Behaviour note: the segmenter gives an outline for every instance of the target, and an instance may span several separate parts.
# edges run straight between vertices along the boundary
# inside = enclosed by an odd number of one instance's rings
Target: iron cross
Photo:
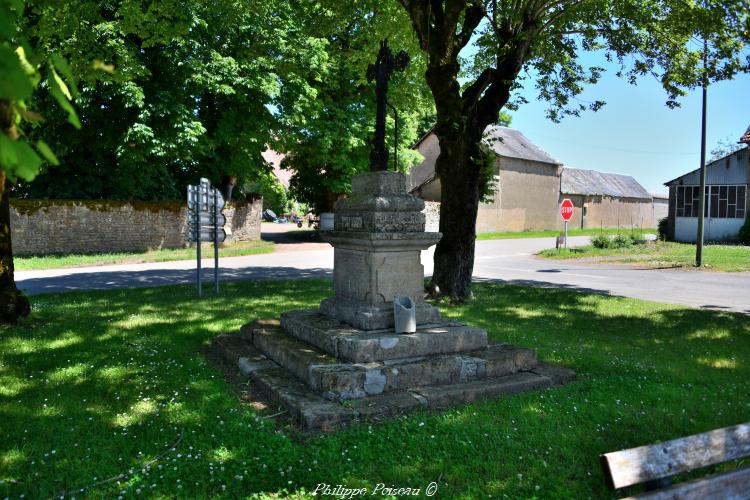
[[[377,105],[376,114],[375,135],[372,142],[373,146],[370,155],[370,170],[374,172],[379,171],[386,171],[388,167],[388,152],[385,145],[386,108],[387,100],[388,82],[394,71],[403,71],[409,63],[409,55],[403,49],[394,57],[387,44],[387,40],[381,42],[380,49],[375,64],[370,64],[367,71],[367,78],[369,82],[376,80],[376,101]]]

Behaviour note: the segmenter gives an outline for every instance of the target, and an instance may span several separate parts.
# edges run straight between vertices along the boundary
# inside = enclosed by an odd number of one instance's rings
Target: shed
[[[569,198],[573,202],[574,212],[570,224],[574,227],[630,227],[649,228],[655,226],[654,208],[652,195],[639,183],[632,176],[581,169],[564,168],[561,175],[560,199]]]
[[[729,241],[736,240],[740,229],[746,220],[750,205],[748,193],[748,185],[750,177],[750,154],[748,148],[745,147],[706,165],[706,186],[704,202],[704,237],[706,241]],[[700,196],[700,168],[664,183],[669,189],[669,236],[677,241],[692,242],[697,241],[697,232]],[[750,127],[741,138],[740,142],[750,142]]]
[[[495,166],[496,191],[492,199],[480,204],[476,223],[478,232],[538,230],[543,229],[555,229],[558,224],[557,200],[559,193],[561,163],[555,159],[517,130],[508,127],[492,126],[485,130],[485,140],[497,155]],[[409,179],[411,192],[430,202],[440,202],[441,185],[435,171],[435,162],[440,152],[438,136],[430,131],[413,146],[424,156],[423,162],[411,169]],[[433,207],[432,213],[438,213]]]

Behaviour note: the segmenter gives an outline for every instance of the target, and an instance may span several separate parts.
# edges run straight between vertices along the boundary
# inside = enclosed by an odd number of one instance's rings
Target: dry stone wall
[[[187,211],[185,204],[178,202],[129,202],[105,200],[11,200],[10,220],[14,255],[25,255],[141,251],[166,248],[186,247]],[[227,242],[260,240],[260,219],[262,208],[262,198],[251,201],[228,204],[224,212],[227,217]]]

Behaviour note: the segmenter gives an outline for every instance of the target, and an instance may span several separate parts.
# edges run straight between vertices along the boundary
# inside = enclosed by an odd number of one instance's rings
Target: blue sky
[[[700,166],[701,93],[699,89],[681,99],[681,108],[671,109],[665,105],[666,95],[658,81],[651,77],[642,79],[634,86],[614,75],[616,69],[605,62],[591,59],[609,70],[597,85],[588,87],[580,99],[585,101],[604,100],[608,104],[597,112],[586,111],[579,117],[568,117],[558,124],[545,119],[546,103],[537,101],[533,85],[523,91],[529,102],[513,113],[512,127],[518,129],[532,141],[566,166],[632,175],[649,191],[655,193],[667,193],[663,183]],[[718,141],[728,138],[736,142],[750,124],[750,75],[744,74],[734,80],[713,84],[708,90],[707,141],[707,156]]]

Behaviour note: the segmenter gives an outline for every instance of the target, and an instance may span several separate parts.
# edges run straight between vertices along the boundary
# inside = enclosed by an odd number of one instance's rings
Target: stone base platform
[[[304,429],[330,431],[357,420],[379,420],[421,408],[443,408],[528,390],[545,388],[570,382],[576,376],[570,369],[538,362],[535,350],[504,344],[488,344],[486,331],[456,323],[425,325],[412,334],[395,334],[392,330],[364,332],[323,316],[312,310],[285,312],[280,320],[257,320],[242,327],[239,334],[223,334],[214,339],[214,349],[218,351],[246,377],[250,378],[289,413]]]

